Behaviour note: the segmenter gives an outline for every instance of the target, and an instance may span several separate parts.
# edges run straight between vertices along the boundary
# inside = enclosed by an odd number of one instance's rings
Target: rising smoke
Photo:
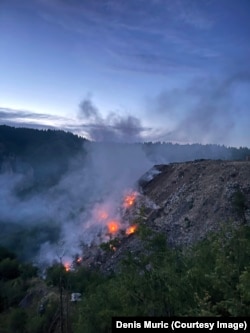
[[[107,225],[108,219],[115,219],[121,222],[120,209],[123,196],[129,191],[134,190],[136,182],[144,172],[146,172],[152,165],[141,148],[141,146],[135,145],[122,145],[114,143],[107,144],[101,143],[90,144],[86,147],[88,151],[87,158],[83,164],[74,162],[74,166],[55,188],[51,189],[49,194],[50,200],[53,196],[53,201],[54,213],[62,226],[60,240],[64,247],[65,251],[65,255],[70,256],[80,252],[80,244],[89,244],[102,241],[106,239],[104,236]],[[54,259],[57,250],[55,245],[46,243],[42,247],[40,254],[40,259],[50,261]],[[101,218],[97,215],[103,212],[108,215]]]
[[[84,152],[72,161],[67,171],[56,184],[40,191],[36,191],[21,197],[17,194],[29,188],[30,183],[34,182],[31,170],[28,166],[25,172],[13,173],[3,169],[0,175],[0,221],[3,226],[0,240],[1,244],[13,246],[20,256],[26,259],[32,259],[41,264],[49,264],[61,257],[70,258],[76,254],[81,253],[82,245],[105,240],[105,231],[107,227],[107,218],[99,218],[100,212],[104,212],[109,217],[121,221],[120,209],[123,196],[130,190],[136,190],[136,181],[155,164],[189,160],[197,158],[229,158],[221,155],[225,150],[212,151],[212,147],[207,147],[209,154],[198,152],[199,146],[183,148],[158,144],[151,150],[152,146],[148,145],[149,151],[145,150],[142,144],[128,144],[132,142],[142,142],[144,132],[150,130],[141,125],[140,120],[130,115],[124,117],[110,112],[105,118],[93,104],[90,98],[86,98],[80,105],[78,117],[81,126],[95,142],[85,142]],[[180,137],[189,133],[206,130],[210,133],[216,133],[214,120],[217,116],[226,117],[226,113],[221,109],[227,99],[228,92],[236,81],[244,79],[236,77],[212,89],[207,96],[201,91],[208,91],[206,87],[195,85],[186,92],[200,97],[191,113],[185,115],[175,130],[175,135]],[[162,96],[162,108],[171,100]],[[232,117],[225,120],[229,127]],[[21,244],[25,239],[25,248]],[[243,77],[247,81],[249,77]],[[163,110],[159,108],[158,113]]]
[[[139,142],[143,141],[143,136],[144,132],[150,131],[150,128],[146,128],[142,126],[140,119],[131,115],[121,115],[117,113],[113,112],[109,112],[106,117],[102,116],[102,115],[98,109],[93,103],[89,96],[80,103],[79,118],[82,122],[82,126],[84,130],[88,133],[90,138],[95,141],[100,142],[121,142],[126,143]]]
[[[148,113],[151,114],[154,109],[154,117],[159,119],[167,124],[170,124],[168,129],[160,133],[160,140],[165,141],[175,141],[183,143],[190,142],[198,142],[204,144],[210,143],[229,144],[235,145],[244,124],[249,122],[249,114],[247,111],[247,105],[249,105],[249,93],[250,73],[246,71],[238,71],[221,79],[213,77],[201,77],[195,79],[185,87],[163,91],[154,98],[148,101]]]
[[[114,219],[121,222],[120,210],[123,196],[129,191],[134,190],[136,182],[152,165],[140,145],[133,145],[117,143],[101,143],[86,142],[84,152],[72,161],[68,170],[57,184],[48,188],[20,197],[18,193],[25,191],[32,181],[32,176],[29,172],[23,173],[3,172],[0,176],[0,199],[2,203],[0,207],[1,224],[4,221],[5,228],[0,239],[0,243],[14,248],[22,258],[32,260],[43,266],[59,260],[62,256],[68,259],[81,252],[81,246],[103,241],[108,239],[105,235],[108,219]],[[98,214],[103,210],[108,217],[100,219]]]

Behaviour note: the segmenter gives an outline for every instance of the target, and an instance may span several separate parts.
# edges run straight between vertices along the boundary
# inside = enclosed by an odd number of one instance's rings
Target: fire
[[[71,267],[71,264],[67,262],[63,264],[64,267],[66,272],[70,271]]]
[[[109,233],[113,234],[117,232],[119,229],[119,223],[115,220],[113,220],[109,222],[107,226],[108,228]]]
[[[82,261],[82,258],[80,257],[79,256],[76,260],[76,261],[79,265]]]
[[[125,196],[124,200],[123,205],[125,208],[128,208],[134,205],[137,195],[137,193],[135,192],[133,192],[131,193],[126,196]]]
[[[137,225],[133,225],[127,228],[125,233],[127,234],[125,235],[129,235],[134,233],[137,229]]]

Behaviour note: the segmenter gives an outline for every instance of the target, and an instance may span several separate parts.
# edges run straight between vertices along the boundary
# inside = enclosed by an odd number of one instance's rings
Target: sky
[[[0,0],[0,124],[36,128],[53,128],[66,130],[96,141],[138,142],[157,141],[184,143],[212,143],[238,147],[250,147],[250,111],[250,0],[245,0]]]

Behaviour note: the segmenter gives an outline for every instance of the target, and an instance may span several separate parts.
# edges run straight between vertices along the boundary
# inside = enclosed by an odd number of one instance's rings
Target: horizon
[[[0,127],[3,126],[12,128],[17,129],[34,130],[47,132],[45,131],[54,131],[63,132],[66,134],[71,134],[79,138],[95,144],[120,145],[129,145],[150,144],[166,144],[188,146],[192,145],[211,146],[225,147],[227,149],[233,148],[238,149],[250,149],[250,147],[246,146],[229,146],[222,144],[213,143],[209,143],[191,142],[193,143],[186,142],[164,141],[147,141],[129,142],[121,141],[123,142],[111,141],[95,141],[73,132],[67,130],[54,127],[45,127],[39,126],[38,128],[31,126],[33,127],[28,127],[20,125],[13,126],[4,124],[0,124]]]

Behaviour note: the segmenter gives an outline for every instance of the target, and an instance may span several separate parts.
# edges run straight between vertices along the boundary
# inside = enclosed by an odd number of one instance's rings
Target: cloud
[[[40,129],[54,129],[68,131],[72,132],[79,135],[87,137],[87,133],[83,131],[83,127],[79,123],[79,122],[74,119],[42,113],[38,113],[30,111],[0,107],[0,124],[5,125],[16,127],[20,127]]]
[[[29,111],[23,110],[19,110],[8,108],[6,108],[0,107],[0,123],[7,125],[14,126],[24,126],[36,128],[56,128],[56,125],[52,125],[52,123],[61,122],[66,119],[63,118],[47,114],[37,113]]]
[[[0,107],[0,123],[2,124],[17,127],[21,127],[19,126],[30,128],[44,129],[48,128],[53,129],[57,129],[61,128],[66,130],[68,125],[70,127],[70,121],[72,126],[74,121],[64,117],[56,116],[44,113],[38,113],[30,111],[24,110],[20,110]]]
[[[24,110],[0,107],[0,120],[5,121],[3,120],[16,121],[17,121],[17,119],[23,120],[21,119],[29,119],[33,120],[38,119],[40,120],[59,121],[65,120],[65,118],[48,114],[38,113],[30,111]]]
[[[44,0],[39,2],[43,4],[43,10],[39,13],[42,19],[60,26],[64,29],[81,35],[84,41],[84,55],[88,51],[98,57],[97,48],[100,52],[101,57],[106,59],[105,66],[113,69],[154,74],[164,74],[175,71],[186,70],[196,70],[203,62],[220,55],[217,44],[210,42],[210,46],[202,39],[195,35],[190,39],[190,27],[200,30],[207,29],[213,24],[207,17],[206,6],[200,4],[199,6],[192,1],[152,1],[91,1],[87,2],[56,0],[52,1]]]

